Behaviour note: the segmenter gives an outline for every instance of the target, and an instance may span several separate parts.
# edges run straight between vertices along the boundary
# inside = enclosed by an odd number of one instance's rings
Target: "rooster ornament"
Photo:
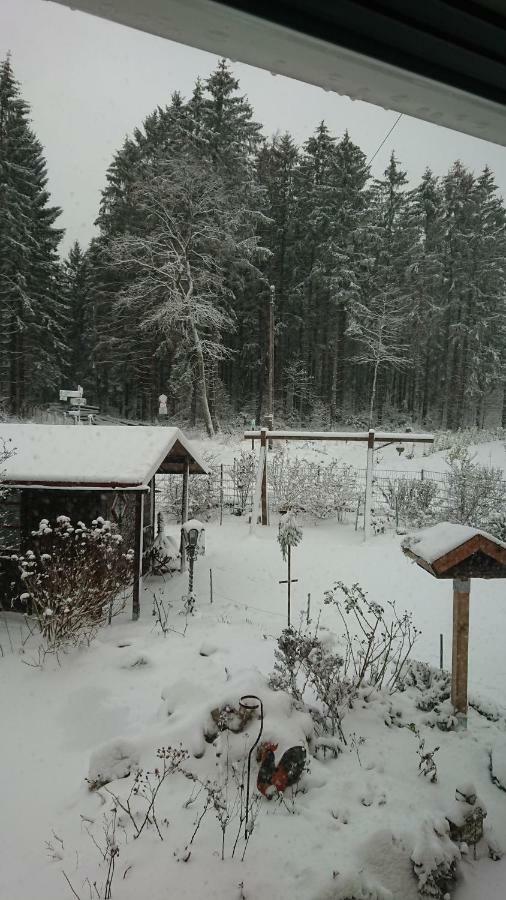
[[[286,788],[295,784],[299,781],[306,763],[306,749],[301,746],[296,746],[289,749],[283,754],[278,764],[276,764],[275,753],[279,745],[271,742],[265,742],[258,747],[257,758],[260,764],[257,780],[257,788],[269,801],[277,793],[282,794]]]

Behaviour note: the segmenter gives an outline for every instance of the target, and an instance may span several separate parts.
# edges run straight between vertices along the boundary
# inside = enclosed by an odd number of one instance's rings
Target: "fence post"
[[[223,523],[223,462],[220,466],[220,527]]]
[[[373,482],[374,451],[375,433],[373,429],[370,429],[368,434],[367,455],[366,480],[364,514],[364,540],[367,540],[370,535]]]
[[[421,479],[421,481],[424,481],[424,471],[422,467],[420,475]]]
[[[263,468],[261,492],[261,522],[262,526],[266,526],[268,523],[267,500],[267,463],[266,456],[267,434],[267,430],[263,427],[261,430],[261,447],[264,448],[263,454]]]

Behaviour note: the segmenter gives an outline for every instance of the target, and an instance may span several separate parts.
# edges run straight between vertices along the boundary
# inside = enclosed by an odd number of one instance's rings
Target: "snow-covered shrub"
[[[277,453],[269,466],[269,486],[272,491],[276,511],[283,513],[290,509],[306,513],[319,519],[334,516],[341,519],[345,511],[356,503],[357,489],[356,477],[351,466],[342,465],[336,460],[329,463],[316,465],[311,461],[298,459],[290,460],[283,453]]]
[[[234,498],[236,498],[236,507],[234,511],[243,515],[250,500],[251,502],[253,486],[255,481],[258,462],[255,453],[242,450],[239,456],[235,458],[232,473],[234,493]]]
[[[418,742],[417,755],[419,759],[418,766],[419,774],[428,778],[432,783],[436,783],[438,779],[437,765],[434,757],[441,747],[437,746],[431,750],[427,750],[425,745],[426,743],[419,730],[414,723],[410,723],[401,727],[407,728],[416,738]]]
[[[436,452],[444,450],[450,450],[468,447],[475,444],[506,439],[506,429],[499,426],[495,428],[480,428],[476,426],[470,426],[456,431],[439,431],[435,433],[435,440],[430,452]]]
[[[450,469],[447,484],[446,509],[445,515],[448,521],[478,527],[485,528],[493,517],[506,509],[506,487],[502,470],[479,465],[473,461],[473,456],[466,447],[456,447],[449,451],[447,458]]]
[[[90,790],[95,790],[110,782],[128,777],[139,764],[139,755],[137,747],[131,740],[118,738],[111,741],[94,751],[91,755],[87,781]]]
[[[461,857],[460,851],[451,840],[449,835],[450,827],[446,818],[442,817],[427,820],[423,825],[415,845],[411,858],[413,863],[415,875],[418,880],[418,890],[421,896],[435,898],[439,900],[449,900],[451,887],[455,881],[457,872],[457,865]]]
[[[381,492],[397,527],[402,523],[412,526],[421,527],[431,523],[436,519],[439,493],[439,487],[437,482],[428,479],[422,480],[403,477],[396,479],[389,479],[387,483],[381,487]]]
[[[343,737],[341,722],[355,692],[355,687],[352,681],[346,677],[345,657],[339,652],[335,652],[329,643],[313,634],[297,632],[292,628],[287,628],[282,632],[277,641],[274,670],[270,678],[270,686],[275,690],[281,690],[291,695],[301,706],[307,703],[311,708],[311,713],[316,724],[323,732],[338,733]],[[316,697],[317,705],[311,698]]]
[[[332,884],[329,888],[318,894],[316,900],[394,900],[392,893],[388,890],[377,884],[371,879],[362,873],[346,874],[335,873],[335,877]]]
[[[398,615],[394,603],[389,603],[391,614],[390,621],[381,606],[368,600],[364,591],[356,584],[349,588],[337,582],[332,590],[325,592],[324,602],[334,606],[339,615],[342,634],[337,647],[332,636],[321,637],[316,633],[288,628],[278,637],[274,669],[269,682],[273,689],[286,691],[300,704],[309,706],[314,721],[320,732],[343,736],[342,720],[361,690],[386,688],[392,693],[401,685],[404,669],[419,631],[413,626],[410,614]]]
[[[417,708],[424,711],[431,711],[437,708],[450,697],[450,676],[449,672],[432,667],[427,663],[415,660],[410,660],[407,665],[403,681],[404,686],[416,688],[420,693],[416,700]]]
[[[123,608],[124,602],[121,594],[132,582],[133,551],[124,552],[122,537],[109,522],[100,517],[93,521],[89,528],[81,521],[74,527],[68,517],[60,515],[52,526],[47,519],[41,520],[38,531],[32,532],[34,546],[17,560],[24,589],[20,599],[25,603],[30,617],[35,620],[44,641],[45,651],[57,652],[67,646],[90,642],[99,627],[108,621]]]
[[[485,530],[506,544],[506,508],[504,507],[493,510],[488,520],[484,525]]]
[[[343,639],[346,649],[347,666],[357,687],[365,683],[380,689],[386,687],[391,692],[399,688],[414,644],[420,632],[413,624],[412,615],[406,611],[402,614],[398,613],[394,601],[387,601],[388,612],[377,602],[369,600],[366,592],[356,582],[349,587],[340,582],[336,582],[333,587],[325,592],[324,603],[333,606],[337,612],[344,631]]]

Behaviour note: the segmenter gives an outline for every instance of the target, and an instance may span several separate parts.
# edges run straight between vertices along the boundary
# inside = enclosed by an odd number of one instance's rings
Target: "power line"
[[[376,150],[372,157],[370,157],[367,161],[368,164],[372,163],[376,156],[379,152],[395,128],[402,117],[403,113],[400,113],[388,132]]]

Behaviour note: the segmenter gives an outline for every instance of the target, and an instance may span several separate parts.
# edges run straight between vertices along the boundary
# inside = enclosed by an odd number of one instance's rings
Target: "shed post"
[[[366,481],[364,509],[364,539],[367,540],[370,535],[373,482],[374,450],[375,436],[375,431],[371,428],[368,433],[367,452]]]
[[[261,522],[262,526],[266,526],[268,523],[267,496],[267,470],[266,457],[267,435],[267,430],[264,428],[261,429],[261,447],[265,449],[261,453],[261,459],[263,456],[263,466],[261,492]]]
[[[468,656],[470,578],[453,578],[453,633],[452,656],[452,676],[451,699],[461,726],[467,728],[468,694]]]
[[[181,517],[182,527],[188,520],[188,498],[189,476],[189,470],[190,466],[188,457],[185,457],[183,479],[182,502],[182,510]],[[183,539],[183,529],[181,529],[180,557],[181,557],[180,571],[183,572],[186,570],[186,555],[185,542]]]
[[[137,493],[135,499],[135,533],[134,566],[133,596],[132,607],[132,620],[138,620],[140,613],[140,596],[142,588],[143,543],[143,525],[144,503],[144,497],[142,493]]]
[[[156,475],[153,475],[150,484],[150,515],[151,537],[152,542],[155,536],[156,506],[156,500],[155,496],[156,490]]]

